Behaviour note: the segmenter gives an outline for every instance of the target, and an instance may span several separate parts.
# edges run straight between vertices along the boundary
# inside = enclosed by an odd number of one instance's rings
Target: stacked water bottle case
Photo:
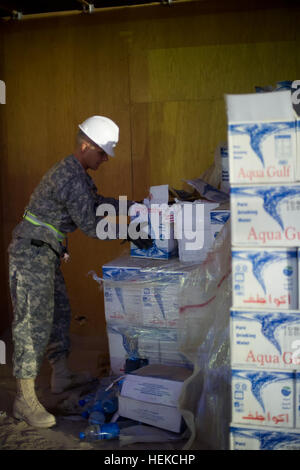
[[[293,108],[289,90],[278,93],[263,93],[227,96],[229,158],[230,168],[232,247],[232,278],[233,304],[230,314],[232,386],[232,422],[230,428],[230,449],[300,449],[300,395],[299,390],[300,354],[300,298],[299,294],[300,200],[300,147],[296,143],[297,139],[298,121]]]
[[[192,269],[189,265],[184,267],[178,258],[167,260],[156,260],[141,258],[135,258],[125,255],[106,264],[103,269],[105,311],[110,357],[110,361],[112,373],[118,375],[148,364],[161,364],[176,366],[192,367],[192,365],[179,350],[179,332],[180,288]]]

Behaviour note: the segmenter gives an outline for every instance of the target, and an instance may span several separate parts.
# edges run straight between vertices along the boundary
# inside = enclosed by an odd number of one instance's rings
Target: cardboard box
[[[231,186],[231,215],[232,245],[261,246],[289,246],[296,247],[300,246],[300,184],[282,185]]]
[[[228,120],[228,136],[230,179],[230,184],[269,183],[279,183],[294,182],[296,178],[296,129],[295,116],[292,104],[290,91],[282,91],[278,93],[257,93],[242,95],[226,95]]]
[[[300,430],[300,372],[298,372],[300,371],[296,372],[296,403],[295,408],[296,418],[296,422],[295,426]],[[299,347],[299,342],[298,344],[298,349]]]
[[[183,262],[190,262],[199,263],[205,260],[209,251],[213,244],[214,239],[213,238],[211,224],[211,212],[216,210],[220,203],[209,202],[204,200],[198,200],[192,203],[182,202],[176,204],[175,231],[175,235],[178,240],[179,259]]]
[[[236,423],[247,424],[258,426],[271,426],[289,428],[295,427],[295,408],[294,404],[295,394],[295,374],[291,371],[265,370],[249,369],[232,368],[232,422]]]
[[[178,407],[178,400],[182,389],[183,383],[191,374],[190,370],[180,367],[158,366],[147,366],[137,370],[130,374],[126,375],[119,398],[119,409],[118,411],[121,416],[174,432],[180,432],[182,428],[182,417]]]
[[[296,118],[296,137],[297,155],[297,159],[296,176],[296,180],[299,181],[300,181],[300,116],[297,115]]]
[[[168,206],[169,194],[169,185],[151,186],[149,193],[149,199],[145,199],[143,205],[139,204],[135,204],[130,207],[129,213],[131,220],[129,227],[134,227],[137,223],[145,224],[144,231],[153,239],[153,246],[149,249],[140,249],[132,242],[130,252],[131,256],[136,257],[159,259],[168,259],[178,255],[178,246],[177,241],[174,237],[174,216],[172,206]]]
[[[232,247],[232,275],[233,307],[261,309],[267,308],[282,309],[298,309],[298,271],[297,248],[238,248]]]
[[[171,366],[180,366],[192,369],[192,364],[179,350],[178,330],[174,329],[145,327],[140,328],[136,327],[110,323],[107,323],[107,331],[110,361],[112,373],[116,375],[124,373],[124,367],[126,359],[131,356],[139,357],[148,359],[149,364],[161,364]]]
[[[226,223],[229,220],[230,216],[230,210],[212,210],[210,214],[210,220],[211,234],[212,238],[211,239],[211,243],[213,244],[215,239]]]
[[[106,320],[110,322],[133,323],[138,325],[142,323],[141,310],[142,312],[140,292],[135,289],[133,281],[138,278],[142,266],[138,263],[129,259],[129,256],[126,260],[126,265],[119,265],[113,261],[102,267],[102,271],[104,282],[104,298],[105,314]],[[129,289],[124,287],[128,285],[132,286]]]
[[[288,430],[285,428],[276,428],[272,427],[268,428],[260,428],[243,425],[237,425],[232,423],[230,427],[230,450],[300,450],[300,431],[295,429]]]
[[[300,311],[278,311],[272,310],[256,311],[236,309],[231,308],[230,316],[230,330],[231,362],[232,366],[245,366],[266,369],[277,369],[293,370],[299,368],[300,362],[300,354],[297,358],[296,341],[299,341],[300,329]]]
[[[154,260],[133,258],[129,256],[122,256],[108,263],[102,267],[104,287],[105,314],[107,322],[115,322],[137,326],[172,327],[176,328],[179,322],[180,294],[180,286],[184,278],[188,276],[193,267],[182,265],[177,258],[168,261],[163,259],[158,263]]]
[[[167,207],[162,209],[152,206],[148,210],[148,219],[150,230],[150,234],[153,241],[153,245],[149,250],[139,248],[133,243],[130,244],[130,253],[132,257],[159,259],[169,259],[178,255],[178,245],[177,241],[174,237],[174,220],[172,214],[172,207]],[[153,224],[153,222],[151,222],[156,219],[160,219],[158,223]]]

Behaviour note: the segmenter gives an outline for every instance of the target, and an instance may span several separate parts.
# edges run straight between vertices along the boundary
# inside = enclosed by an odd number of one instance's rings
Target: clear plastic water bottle
[[[96,393],[95,402],[94,400],[93,409],[95,410],[102,411],[105,413],[113,413],[117,410],[118,406],[118,400],[116,394],[116,389],[114,388],[111,389],[106,391],[100,388]]]
[[[105,423],[105,418],[106,420],[105,414],[101,411],[92,411],[89,416],[88,419],[89,424],[92,425],[97,424],[101,425]]]
[[[99,425],[97,424],[88,426],[84,432],[79,432],[79,438],[83,440],[92,441],[98,440],[113,439],[118,438],[120,433],[120,429],[118,423],[106,423],[108,424]]]

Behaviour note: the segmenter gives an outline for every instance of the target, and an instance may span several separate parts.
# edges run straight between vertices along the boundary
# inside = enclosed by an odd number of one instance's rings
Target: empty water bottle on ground
[[[88,426],[84,432],[80,432],[79,437],[80,439],[90,441],[110,439],[114,439],[119,437],[120,433],[120,429],[118,423],[109,423],[101,425],[97,424]]]
[[[107,390],[100,388],[97,390],[94,403],[93,405],[93,409],[104,412],[109,414],[113,413],[118,409],[117,389],[118,388],[114,387],[108,390]]]

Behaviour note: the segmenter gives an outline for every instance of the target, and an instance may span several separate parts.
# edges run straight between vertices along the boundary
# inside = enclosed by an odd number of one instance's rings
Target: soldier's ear
[[[83,153],[87,150],[89,146],[88,145],[85,141],[82,141],[80,145],[81,152],[83,152]]]

